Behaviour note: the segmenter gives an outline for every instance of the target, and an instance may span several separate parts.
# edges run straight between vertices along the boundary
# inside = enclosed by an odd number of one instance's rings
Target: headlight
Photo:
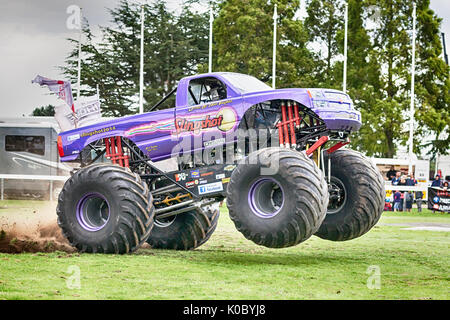
[[[312,99],[313,98],[315,100],[325,100],[326,98],[324,94],[322,89],[308,89],[308,92]]]

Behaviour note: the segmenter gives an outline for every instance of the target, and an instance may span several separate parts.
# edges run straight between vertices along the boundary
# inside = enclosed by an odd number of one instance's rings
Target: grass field
[[[255,245],[237,232],[228,216],[226,208],[222,208],[218,229],[207,243],[194,251],[184,252],[142,249],[131,255],[108,255],[70,254],[62,252],[44,253],[0,254],[0,299],[446,299],[450,298],[450,243],[449,232],[406,230],[404,224],[430,223],[450,226],[450,214],[434,214],[428,211],[421,213],[385,213],[377,226],[361,238],[346,242],[330,242],[314,237],[295,247],[283,249],[269,249]],[[0,215],[30,214],[39,209],[42,203],[10,201],[0,203]],[[80,288],[69,288],[67,284],[74,276],[73,270],[80,270]],[[377,277],[373,270],[379,270],[379,289],[369,289],[367,284]]]

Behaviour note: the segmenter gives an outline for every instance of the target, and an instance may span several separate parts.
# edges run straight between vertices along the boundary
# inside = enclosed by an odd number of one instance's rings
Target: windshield
[[[241,94],[256,92],[263,91],[272,90],[272,88],[256,78],[252,76],[241,74],[234,74],[230,73],[221,75],[225,78],[239,90]]]

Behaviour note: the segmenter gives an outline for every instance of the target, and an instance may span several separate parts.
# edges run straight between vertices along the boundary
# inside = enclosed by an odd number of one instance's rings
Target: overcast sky
[[[38,0],[0,0],[0,69],[1,117],[11,117],[29,115],[35,107],[51,104],[56,105],[62,102],[49,94],[47,89],[41,88],[36,84],[31,84],[31,80],[38,74],[55,79],[61,79],[62,77],[57,67],[63,65],[66,56],[71,48],[67,38],[77,36],[77,31],[68,29],[65,24],[69,16],[66,12],[68,7],[74,4],[83,8],[83,13],[87,18],[91,26],[107,25],[110,18],[106,9],[116,6],[119,0]],[[450,0],[431,0],[431,8],[443,19],[442,31],[446,33],[447,48],[450,47]],[[183,0],[168,0],[171,9],[178,9]],[[76,91],[73,83],[74,95]]]

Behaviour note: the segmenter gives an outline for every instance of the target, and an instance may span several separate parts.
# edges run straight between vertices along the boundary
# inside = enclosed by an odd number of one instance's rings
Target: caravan
[[[60,130],[57,123],[53,117],[21,117],[19,118],[0,118],[0,173],[3,193],[7,197],[34,199],[48,198],[49,190],[54,190],[53,198],[63,184],[63,181],[56,181],[52,187],[52,177],[57,176],[68,177],[72,168],[69,166],[60,162],[57,147],[57,137]],[[37,179],[29,179],[35,175]],[[26,179],[20,179],[27,175]],[[44,178],[48,175],[48,180]]]

